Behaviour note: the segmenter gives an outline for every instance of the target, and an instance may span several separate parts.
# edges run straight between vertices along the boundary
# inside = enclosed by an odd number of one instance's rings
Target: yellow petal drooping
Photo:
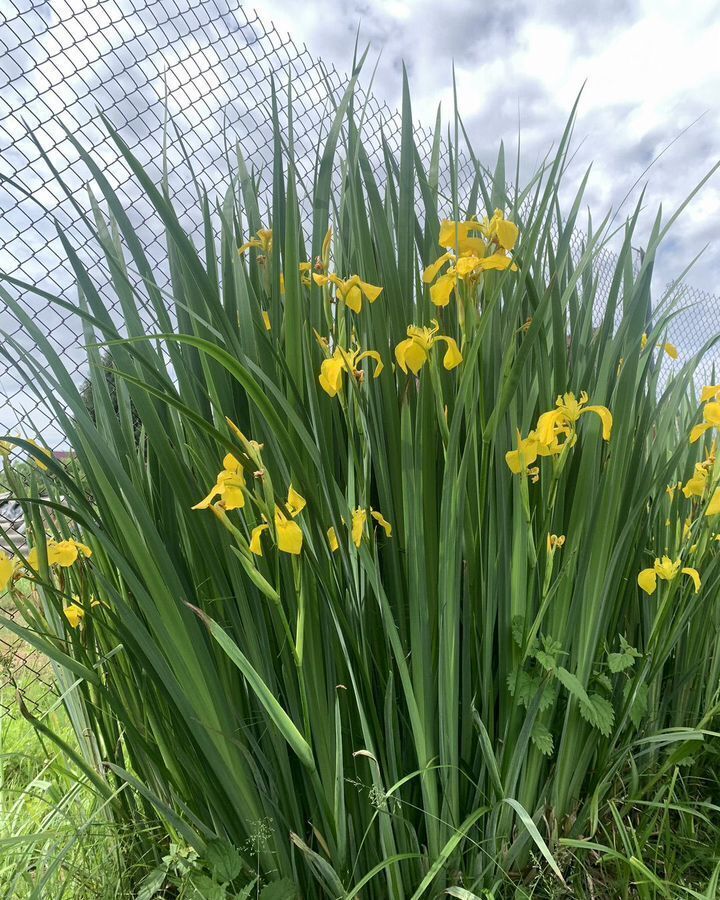
[[[288,492],[287,505],[288,510],[293,518],[297,516],[306,506],[306,500],[290,485]]]
[[[705,511],[705,516],[712,516],[720,514],[720,488],[716,488],[709,502]]]
[[[517,272],[517,266],[512,260],[512,258],[505,255],[496,253],[479,260],[479,268],[486,270],[503,270],[510,269]]]
[[[519,230],[516,224],[503,218],[497,220],[495,224],[495,234],[498,243],[504,250],[508,251],[513,249],[519,236]]]
[[[482,230],[479,222],[472,220],[460,222],[445,220],[441,222],[438,242],[440,246],[448,250],[457,250],[460,255],[472,254],[480,257],[484,256],[486,246],[484,240],[477,234]]]
[[[428,353],[426,349],[412,340],[411,338],[407,338],[399,343],[396,347],[395,352],[396,359],[401,369],[406,373],[409,368],[416,377],[419,372],[428,359]]]
[[[329,359],[324,360],[321,364],[321,368],[319,378],[319,382],[324,391],[331,397],[335,397],[342,388],[342,373],[344,369],[344,362],[339,356],[334,356]]]
[[[371,509],[371,515],[383,528],[387,537],[390,538],[392,535],[392,527],[390,523],[383,517],[381,513],[375,510]]]
[[[396,360],[403,372],[407,373],[408,369],[416,376],[428,360],[431,349],[436,342],[441,341],[447,343],[447,349],[443,359],[443,365],[447,370],[451,370],[461,363],[463,358],[455,340],[448,336],[438,334],[439,326],[436,320],[433,320],[433,328],[409,326],[407,330],[408,337],[397,345],[395,349]]]
[[[84,609],[80,606],[74,603],[71,603],[63,609],[64,614],[68,622],[73,629],[78,628],[84,616]]]
[[[367,511],[363,508],[356,508],[352,514],[352,524],[351,529],[352,539],[356,547],[359,548],[361,543],[364,530],[367,518]]]
[[[446,370],[450,371],[462,363],[463,358],[455,340],[453,338],[444,336],[438,336],[435,340],[442,340],[446,342],[447,348],[443,358],[443,365]]]
[[[7,587],[12,577],[15,570],[15,565],[12,559],[4,551],[0,550],[0,591],[4,591]]]
[[[689,576],[692,580],[694,585],[695,593],[699,593],[701,586],[701,580],[698,572],[695,568],[689,567],[685,567],[681,569],[682,574]]]
[[[56,564],[62,567],[69,567],[78,559],[78,550],[74,542],[70,540],[65,540],[57,543],[53,542],[48,544],[48,561],[49,565]]]
[[[277,543],[279,551],[298,556],[301,552],[303,541],[303,533],[298,524],[291,519],[286,518],[280,511],[276,509],[275,516],[275,525],[277,536]]]
[[[536,461],[538,454],[538,440],[534,432],[530,433],[527,438],[523,439],[519,431],[517,433],[517,449],[509,451],[505,455],[505,459],[508,466],[513,474],[519,474],[525,470]]]
[[[640,572],[637,578],[638,586],[649,595],[653,594],[656,589],[657,583],[657,576],[653,568],[647,568]]]
[[[453,270],[441,276],[430,288],[430,298],[432,303],[438,307],[446,307],[449,303],[450,297],[456,285],[457,275]]]
[[[423,273],[422,279],[424,283],[429,284],[433,282],[437,276],[441,268],[449,261],[455,261],[455,255],[449,251],[441,256],[433,263],[426,268]]]
[[[345,349],[341,347],[336,347],[332,355],[321,362],[321,369],[318,378],[320,385],[329,396],[334,397],[339,393],[343,386],[343,373],[350,373],[354,378],[362,379],[364,373],[357,367],[362,360],[369,358],[375,361],[376,365],[373,377],[377,378],[383,370],[383,365],[379,352],[372,350],[362,351],[358,348],[352,349]]]
[[[223,459],[223,469],[218,475],[214,486],[205,498],[191,508],[195,509],[208,509],[217,495],[219,496],[225,509],[230,510],[243,508],[245,504],[245,496],[244,492],[245,482],[243,465],[229,452]]]
[[[53,459],[53,455],[52,451],[39,445],[34,439],[26,438],[26,441],[36,449],[40,455],[40,458],[39,458],[31,454],[31,460],[40,470],[47,471],[48,466],[42,461],[43,457],[49,459]]]
[[[712,428],[720,428],[720,402],[716,401],[712,401],[707,403],[703,409],[703,423],[694,427],[691,431],[690,438],[690,443],[694,443],[708,430]]]
[[[251,535],[251,539],[249,544],[249,548],[252,553],[259,556],[263,556],[261,540],[261,536],[264,531],[270,528],[267,524],[260,524],[252,529]]]
[[[352,284],[342,296],[342,298],[347,306],[355,313],[360,313],[362,309],[362,292],[357,284]]]
[[[705,490],[707,483],[708,473],[705,467],[701,464],[695,465],[695,474],[685,484],[682,489],[682,492],[687,499],[693,496],[701,497]]]

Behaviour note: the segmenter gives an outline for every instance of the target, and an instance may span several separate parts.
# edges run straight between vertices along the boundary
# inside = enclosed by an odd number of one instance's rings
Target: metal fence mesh
[[[72,301],[74,279],[57,234],[55,221],[81,253],[103,291],[103,263],[87,245],[78,214],[59,186],[26,129],[31,128],[69,189],[87,210],[85,184],[89,178],[63,125],[90,151],[121,198],[162,284],[166,255],[163,228],[99,121],[98,110],[104,111],[153,178],[160,181],[166,111],[171,121],[166,138],[170,187],[185,228],[194,238],[202,235],[193,172],[210,194],[224,190],[236,140],[259,173],[271,167],[272,141],[270,122],[271,73],[281,94],[291,81],[296,119],[303,123],[295,145],[300,186],[311,187],[317,139],[330,121],[333,97],[348,80],[234,0],[74,0],[56,0],[51,4],[29,0],[1,0],[4,17],[0,22],[0,212],[0,270]],[[63,437],[44,416],[11,363],[0,357],[0,427],[7,432],[41,433],[50,446],[59,447]],[[20,301],[44,329],[72,372],[81,377],[84,358],[80,320],[25,291]],[[683,351],[693,351],[719,322],[717,298],[683,288],[688,298],[700,301],[701,313],[682,314],[683,336],[673,335]],[[381,133],[393,152],[398,151],[399,116],[386,105],[369,95],[365,147],[381,166]],[[40,659],[26,655],[17,641],[0,628],[0,660],[7,671],[52,682]],[[610,252],[598,274],[600,296],[607,290],[615,260]],[[13,314],[0,310],[0,329],[24,341]],[[431,133],[418,128],[421,153],[430,154]],[[0,668],[0,709],[8,704]],[[472,171],[466,161],[460,181]]]

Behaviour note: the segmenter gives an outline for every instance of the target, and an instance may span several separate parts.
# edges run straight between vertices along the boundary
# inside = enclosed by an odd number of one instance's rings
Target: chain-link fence
[[[0,271],[73,301],[74,279],[56,232],[56,222],[91,267],[102,291],[103,261],[88,247],[80,219],[27,131],[32,130],[68,188],[87,209],[85,182],[88,177],[64,128],[69,129],[98,161],[125,206],[162,284],[166,253],[162,225],[99,122],[98,109],[103,110],[156,181],[161,180],[164,148],[174,202],[190,235],[202,238],[195,178],[211,193],[225,189],[236,141],[261,176],[271,169],[271,74],[284,103],[286,86],[291,83],[296,120],[303,123],[295,143],[300,190],[311,188],[317,142],[332,119],[333,102],[348,80],[234,0],[92,0],[40,2],[33,0],[0,0],[4,16],[0,23],[0,174]],[[0,428],[7,432],[41,433],[49,446],[61,446],[62,436],[40,410],[10,363],[0,358]],[[19,298],[80,379],[85,356],[80,320],[27,290]],[[382,161],[382,134],[392,153],[398,150],[399,116],[372,96],[367,98],[365,145],[371,157]],[[706,314],[686,320],[687,338],[673,337],[684,351],[693,351],[720,321],[715,297],[701,296]],[[32,657],[24,657],[18,642],[0,629],[0,655],[9,671],[43,665]],[[599,294],[608,286],[615,260],[610,252],[599,273]],[[1,310],[0,329],[22,338],[18,325],[8,310]],[[418,128],[421,154],[430,153],[431,134]],[[4,678],[0,669],[0,707]],[[462,175],[472,178],[468,163]]]
[[[163,225],[143,195],[99,122],[98,109],[104,111],[144,166],[159,182],[165,150],[171,191],[184,228],[195,238],[203,239],[195,177],[210,194],[225,190],[236,141],[265,183],[272,164],[271,74],[283,104],[288,83],[292,85],[294,114],[303,127],[295,142],[300,190],[311,189],[317,141],[331,121],[335,101],[349,80],[232,0],[164,0],[160,1],[86,0],[79,4],[37,4],[31,0],[5,0],[0,31],[0,152],[0,271],[66,299],[74,299],[74,277],[58,237],[56,223],[80,252],[102,291],[108,277],[102,258],[89,246],[79,217],[28,131],[33,133],[67,187],[87,209],[86,174],[65,127],[93,154],[118,194],[144,246],[161,288],[168,277]],[[62,447],[63,436],[36,406],[30,391],[5,358],[0,359],[0,428],[7,433],[41,434],[49,447]],[[72,372],[82,379],[85,356],[80,319],[27,290],[18,297],[24,307],[42,326]],[[10,709],[9,684],[51,680],[51,671],[6,629],[0,628],[0,708]],[[398,151],[399,116],[386,105],[368,96],[366,114],[372,125],[366,145],[371,157],[381,158],[381,136],[384,132],[392,152]],[[19,324],[7,308],[0,311],[0,329],[23,340]],[[421,152],[430,153],[430,134],[419,130]],[[154,329],[148,309],[146,327]],[[111,292],[103,293],[112,308]],[[36,684],[31,696],[43,693]]]

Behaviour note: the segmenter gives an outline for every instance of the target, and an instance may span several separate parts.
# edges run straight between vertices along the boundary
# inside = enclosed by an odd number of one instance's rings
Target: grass
[[[133,875],[126,865],[125,850],[129,844],[121,824],[110,821],[102,799],[52,742],[45,739],[22,717],[0,716],[0,898],[50,897],[83,900],[90,897],[108,899],[134,896],[128,887]],[[29,705],[35,701],[45,710],[43,721],[62,739],[73,745],[75,736],[63,706],[50,707],[47,696],[34,680],[27,686],[22,679],[16,685]]]
[[[166,228],[172,287],[162,290],[126,213],[97,164],[70,135],[95,182],[88,236],[102,249],[124,324],[117,329],[95,277],[61,230],[60,237],[76,275],[80,302],[51,298],[83,317],[94,415],[42,331],[13,298],[19,281],[6,277],[1,297],[39,348],[33,355],[6,337],[17,371],[66,433],[75,458],[38,472],[25,505],[38,556],[33,570],[40,607],[18,601],[30,628],[3,623],[54,659],[78,749],[56,738],[112,820],[138,835],[153,816],[173,843],[157,851],[143,888],[209,896],[377,898],[548,896],[714,896],[718,873],[713,776],[720,665],[720,562],[712,501],[718,479],[711,432],[690,444],[691,428],[715,407],[698,404],[692,373],[699,357],[679,362],[666,380],[660,347],[672,336],[673,296],[651,302],[650,285],[656,250],[681,211],[652,223],[640,271],[633,268],[632,245],[641,207],[615,232],[610,216],[591,229],[579,259],[570,252],[586,180],[567,209],[558,200],[571,148],[572,119],[550,157],[524,187],[508,189],[504,150],[489,170],[463,145],[476,173],[471,185],[457,185],[460,119],[456,112],[445,144],[438,123],[431,160],[422,162],[414,144],[409,88],[404,85],[400,158],[386,154],[382,180],[365,154],[352,84],[337,104],[310,186],[299,182],[294,165],[292,105],[274,104],[274,157],[268,218],[261,220],[260,184],[237,148],[237,167],[217,205],[199,191],[207,240],[199,251],[181,229],[166,182],[156,186],[109,123],[104,124]],[[440,223],[490,217],[497,208],[517,227],[488,223],[473,276],[458,279],[447,305],[438,305],[438,281],[422,274],[449,247],[465,252],[463,228]],[[612,237],[620,248],[608,297],[598,297],[595,265]],[[638,586],[638,575],[664,554],[678,561],[650,596]],[[44,537],[84,540],[93,551],[61,564]],[[300,268],[307,261],[316,275],[360,276],[369,286],[364,300]],[[546,429],[557,396],[572,391],[598,408],[581,416],[571,397]],[[443,343],[422,335],[406,356],[408,326],[428,326],[435,318]],[[687,496],[666,486],[688,481],[702,463],[702,485]],[[158,330],[147,336],[137,311],[150,303]],[[71,601],[85,613],[78,628],[62,613]],[[193,509],[215,483],[222,501]],[[346,356],[355,348],[379,354],[377,359]],[[305,209],[313,209],[309,235],[300,226]],[[522,456],[509,466],[520,431]],[[46,463],[25,440],[16,445]],[[441,168],[453,189],[440,192]]]

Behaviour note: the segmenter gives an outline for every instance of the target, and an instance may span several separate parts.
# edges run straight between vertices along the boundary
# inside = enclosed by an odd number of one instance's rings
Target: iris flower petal
[[[682,574],[689,576],[692,580],[695,588],[695,593],[699,593],[701,586],[701,580],[698,572],[695,568],[689,567],[685,567],[681,569]]]
[[[261,542],[261,536],[264,531],[269,529],[268,524],[264,523],[253,528],[251,534],[251,538],[249,546],[251,553],[259,556],[263,556],[263,552]]]
[[[651,595],[655,592],[657,584],[657,576],[655,570],[652,568],[646,568],[641,571],[638,576],[637,579],[638,584],[643,591],[649,595]]]

